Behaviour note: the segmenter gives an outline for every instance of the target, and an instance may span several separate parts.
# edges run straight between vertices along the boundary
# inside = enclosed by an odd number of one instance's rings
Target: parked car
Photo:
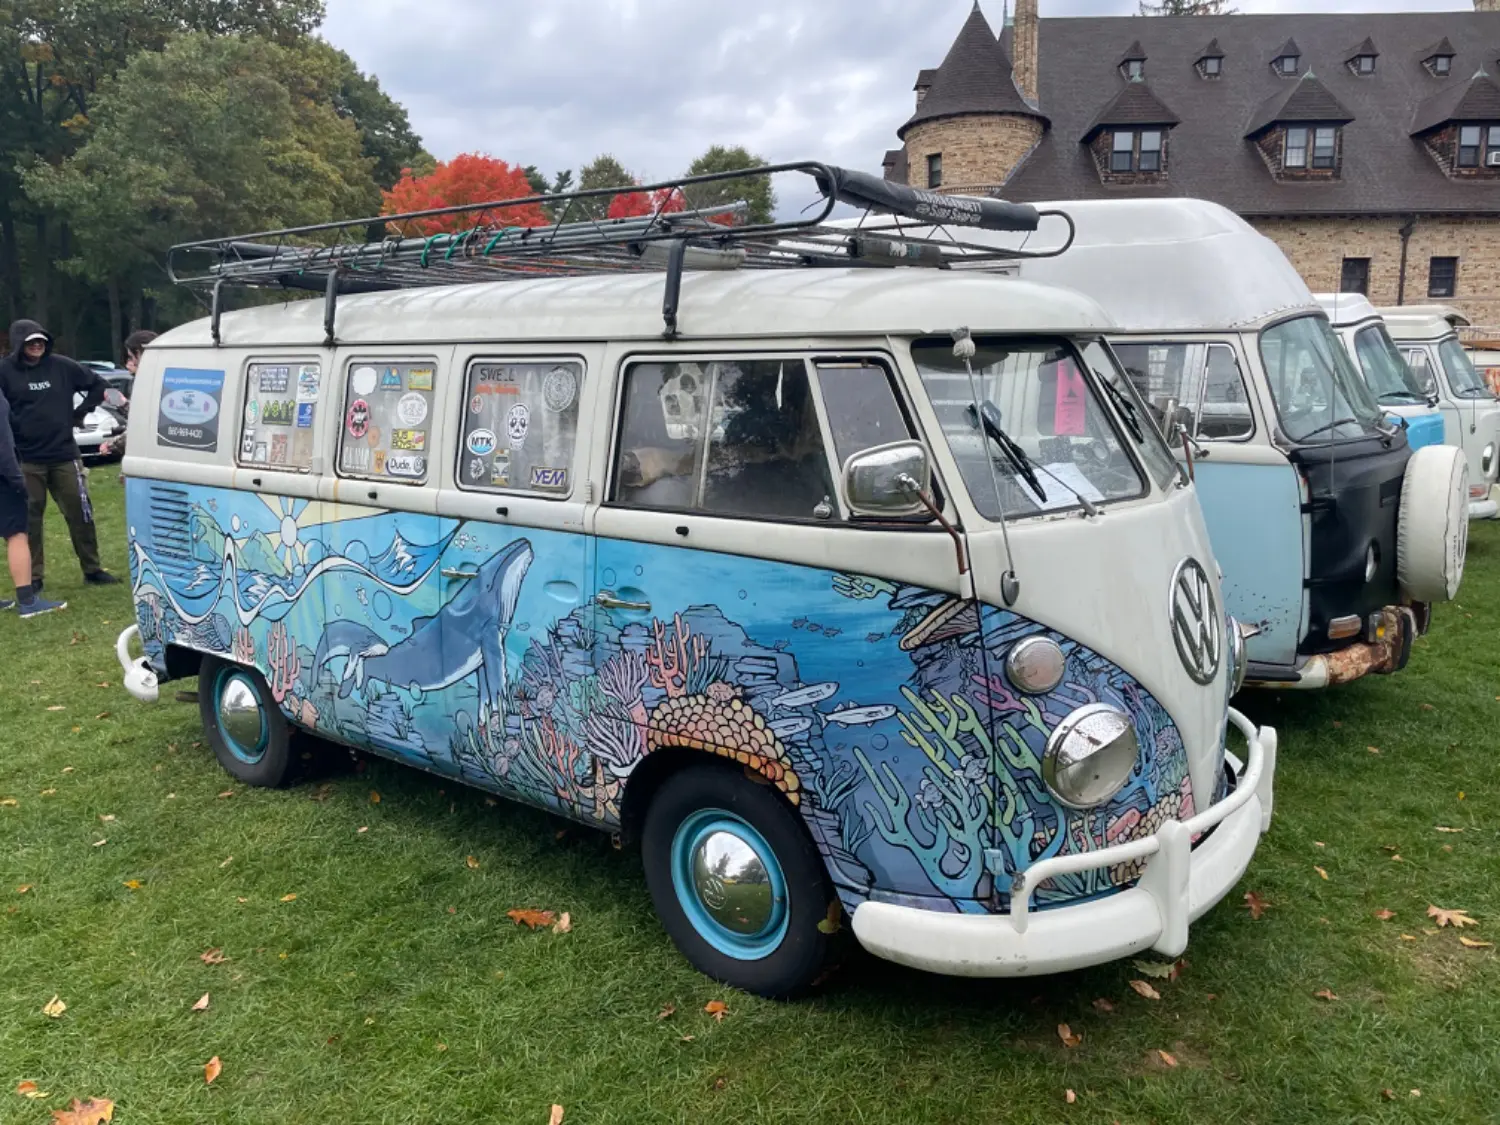
[[[100,447],[125,431],[125,413],[109,405],[107,401],[95,407],[86,417],[82,426],[75,427],[74,439],[85,462],[109,456]],[[80,392],[74,399],[75,410],[83,404],[84,397]]]

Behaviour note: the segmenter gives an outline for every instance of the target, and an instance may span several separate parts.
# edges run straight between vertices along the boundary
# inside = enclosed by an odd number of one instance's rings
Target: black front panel
[[[1308,632],[1298,651],[1304,654],[1331,652],[1358,641],[1363,637],[1328,640],[1329,621],[1353,614],[1367,619],[1370,614],[1398,602],[1399,592],[1396,570],[1396,538],[1402,482],[1411,451],[1403,432],[1391,436],[1333,445],[1299,447],[1288,455],[1308,482],[1311,499],[1311,560],[1309,586],[1310,615]],[[1367,553],[1372,542],[1377,550],[1377,568],[1371,580],[1365,580]]]

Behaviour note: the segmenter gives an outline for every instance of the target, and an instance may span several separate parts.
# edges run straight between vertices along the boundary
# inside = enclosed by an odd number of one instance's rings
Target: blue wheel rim
[[[789,925],[789,904],[785,878],[774,851],[759,832],[743,819],[724,810],[706,809],[692,814],[679,825],[672,842],[670,855],[672,883],[680,905],[696,932],[716,950],[724,955],[746,961],[760,960],[773,954],[785,938]],[[743,934],[729,929],[712,916],[697,892],[693,875],[694,856],[705,839],[717,831],[735,835],[756,853],[769,878],[772,904],[768,921],[754,934]]]
[[[255,680],[239,669],[227,668],[220,670],[215,682],[215,721],[224,744],[237,760],[247,765],[257,765],[264,757],[269,745],[269,727],[265,715],[265,707]],[[260,730],[255,744],[248,747],[239,742],[226,728],[219,716],[219,702],[228,688],[235,682],[241,683],[255,696],[261,707]]]

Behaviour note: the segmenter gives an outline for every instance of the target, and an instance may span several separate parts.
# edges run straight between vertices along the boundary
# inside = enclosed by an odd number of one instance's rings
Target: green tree
[[[73,252],[60,263],[66,271],[109,288],[111,328],[117,338],[122,319],[118,295],[124,281],[133,280],[162,260],[171,244],[233,231],[249,231],[376,214],[381,198],[359,128],[334,108],[341,73],[328,57],[258,39],[189,33],[171,41],[163,52],[140,52],[97,99],[87,143],[57,166],[38,161],[23,174],[25,190],[34,204],[64,218],[73,234]]]
[[[373,175],[380,189],[390,189],[408,168],[418,175],[431,173],[437,162],[423,147],[420,139],[412,129],[406,109],[384,92],[377,78],[363,74],[348,55],[320,40],[310,39],[298,48],[307,54],[309,64],[327,68],[321,81],[323,88],[331,90],[331,104],[339,116],[351,120],[360,133],[363,153],[373,161]]]
[[[604,153],[582,168],[577,189],[582,191],[614,187],[634,187],[636,182],[615,157]],[[576,201],[564,208],[567,222],[604,219],[614,196],[600,196],[593,199]]]
[[[1138,14],[1150,16],[1165,15],[1169,16],[1192,15],[1224,15],[1235,14],[1236,10],[1229,6],[1228,0],[1162,0],[1158,3],[1150,3],[1145,0],[1138,0]]]
[[[686,192],[689,204],[696,209],[743,201],[750,205],[746,221],[753,223],[771,222],[775,212],[776,200],[770,176],[728,179],[694,187]],[[763,167],[767,163],[762,157],[751,154],[742,146],[727,147],[715,144],[689,166],[687,176],[693,176]]]

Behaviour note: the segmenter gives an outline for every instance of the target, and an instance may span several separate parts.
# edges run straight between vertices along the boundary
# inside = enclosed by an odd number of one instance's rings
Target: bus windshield
[[[1450,386],[1456,398],[1491,398],[1491,392],[1486,381],[1474,367],[1463,347],[1455,337],[1447,337],[1437,347]]]
[[[1382,415],[1374,396],[1337,339],[1329,322],[1322,316],[1309,315],[1287,320],[1262,331],[1260,338],[1261,357],[1282,430],[1291,441],[1320,443],[1361,438],[1379,431]]]
[[[1377,323],[1359,329],[1355,335],[1355,350],[1366,380],[1380,403],[1398,405],[1423,403],[1427,401],[1426,393],[1419,380],[1400,355],[1383,324]]]

